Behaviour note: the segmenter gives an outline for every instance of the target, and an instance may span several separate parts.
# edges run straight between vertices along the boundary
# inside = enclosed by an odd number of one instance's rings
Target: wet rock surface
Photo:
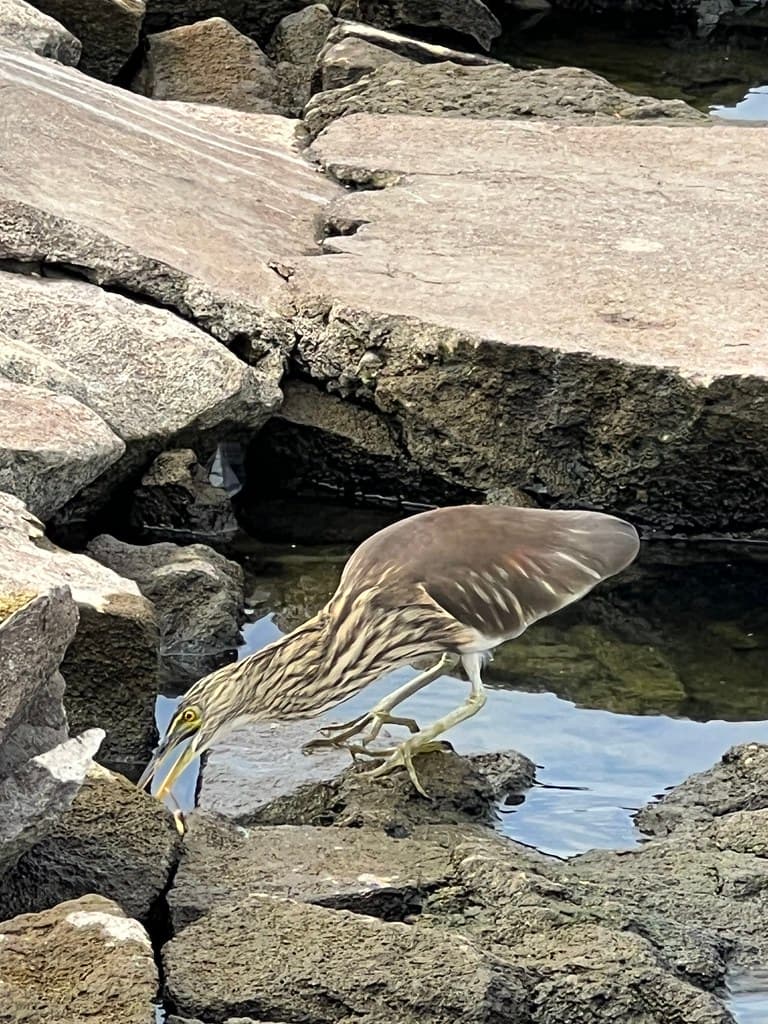
[[[147,1024],[151,1020],[158,979],[149,937],[140,924],[126,915],[117,904],[100,896],[91,894],[35,914],[24,915],[0,923],[0,975],[3,979],[3,1006],[0,1010],[0,1019],[27,1024],[58,1021],[62,1024],[87,1024],[95,1015],[105,1024]]]
[[[0,36],[15,44],[31,50],[41,56],[51,58],[67,65],[78,65],[82,49],[80,41],[57,21],[23,0],[0,0]]]
[[[160,654],[166,663],[170,660],[179,674],[198,678],[214,668],[222,654],[235,651],[243,618],[243,570],[239,565],[205,545],[181,545],[166,543],[142,546],[129,544],[107,535],[101,535],[90,542],[86,550],[92,558],[137,583],[143,595],[151,601],[156,609],[160,633]]]
[[[285,114],[289,112],[281,101],[279,82],[270,62],[258,45],[222,18],[216,17],[148,36],[142,65],[132,83],[132,90],[156,99],[213,104],[237,110],[271,114]]]
[[[41,911],[58,903],[96,892],[115,900],[130,915],[146,923],[153,922],[157,902],[167,887],[178,858],[179,836],[170,813],[157,802],[127,781],[96,764],[91,764],[85,781],[68,809],[47,828],[47,834],[19,858],[14,867],[0,879],[0,912],[4,918],[23,913]]]
[[[324,92],[313,97],[305,112],[305,122],[314,137],[335,119],[357,113],[389,115],[407,114],[495,120],[540,118],[561,121],[585,121],[615,124],[624,121],[676,120],[707,123],[708,117],[679,100],[662,100],[634,95],[587,71],[574,68],[542,69],[534,71],[522,71],[500,64],[487,67],[461,67],[452,63],[422,64],[398,62],[390,67],[377,56],[376,64],[364,78],[340,89]]]

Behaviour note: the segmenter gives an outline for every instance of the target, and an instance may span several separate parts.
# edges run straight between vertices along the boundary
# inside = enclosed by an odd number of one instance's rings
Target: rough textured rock
[[[419,935],[406,924],[382,922],[369,917],[267,896],[250,895],[235,907],[216,909],[187,928],[163,948],[168,993],[180,1014],[225,1017],[239,1014],[278,1019],[334,1020],[342,1024],[394,1020],[407,1024],[463,1021],[469,1024],[523,1019],[524,996],[515,969],[458,937],[437,934]]]
[[[155,744],[154,703],[157,686],[157,627],[153,608],[132,581],[123,578],[89,558],[60,549],[46,539],[42,524],[27,512],[20,500],[0,493],[0,593],[47,591],[54,587],[69,586],[80,613],[75,639],[69,645],[61,669],[67,682],[66,707],[73,732],[96,726],[103,726],[108,734],[99,756],[130,774],[138,772]]]
[[[211,483],[209,474],[198,462],[194,451],[186,449],[166,452],[159,456],[145,474],[133,497],[131,520],[134,526],[148,537],[191,543],[199,541],[222,544],[232,540],[239,528],[232,507],[230,494],[225,488]]]
[[[0,612],[0,779],[15,770],[29,758],[52,748],[67,738],[67,721],[62,701],[64,686],[59,667],[69,644],[75,635],[79,616],[75,603],[67,587],[52,587],[39,593],[35,589],[15,591],[6,581]]]
[[[69,1024],[88,1024],[96,1018],[103,1024],[148,1024],[153,1018],[158,977],[149,936],[138,922],[129,918],[117,904],[98,895],[91,894],[36,914],[24,915],[0,924],[0,975],[3,979],[3,1005],[0,1018],[20,1024],[41,1024],[54,1021]]]
[[[420,0],[356,0],[344,17],[359,21],[384,29],[427,29],[430,33],[451,41],[459,37],[474,40],[484,49],[489,49],[493,41],[501,32],[501,25],[482,0],[441,0],[437,3]]]
[[[102,535],[90,542],[86,550],[89,555],[121,575],[135,581],[142,592],[155,606],[160,630],[160,652],[165,661],[170,659],[182,678],[188,674],[198,678],[214,668],[223,653],[231,653],[236,647],[243,615],[243,570],[239,565],[204,545],[181,546],[168,543],[140,546],[128,544],[108,535]]]
[[[283,314],[287,291],[285,279],[273,269],[293,254],[315,251],[316,217],[325,202],[339,190],[300,156],[295,139],[296,123],[282,118],[187,104],[162,103],[91,80],[51,62],[7,52],[0,63],[0,84],[6,91],[4,130],[8,142],[0,152],[0,260],[75,266],[81,275],[178,311],[221,340],[236,341],[274,382],[282,375],[284,353],[294,340]],[[57,175],[30,174],[29,167],[46,168],[55,157]],[[80,102],[85,88],[88,102]]]
[[[755,511],[768,501],[765,358],[762,296],[741,286],[762,264],[754,226],[768,223],[768,202],[761,182],[768,151],[768,134],[759,129],[643,126],[595,127],[356,115],[333,124],[313,146],[314,156],[341,181],[368,185],[335,204],[327,218],[326,256],[295,262],[297,356],[303,371],[331,390],[372,405],[392,419],[407,457],[452,480],[484,491],[511,486],[550,506],[589,503],[669,531],[751,531],[764,526]],[[569,303],[553,303],[552,296],[569,281]],[[719,239],[711,234],[712,211],[717,210]],[[643,167],[654,164],[653,189]]]
[[[313,75],[316,59],[335,20],[325,4],[313,4],[282,19],[276,28],[268,45],[268,52],[278,64],[277,71],[285,101],[292,112],[299,116],[311,93]]]
[[[473,66],[485,66],[498,63],[495,59],[479,54],[456,50],[367,25],[353,22],[342,22],[329,33],[324,45],[317,58],[317,74],[319,86],[324,90],[337,89],[353,82],[386,63],[401,62],[406,59],[425,64],[450,61],[455,64]]]
[[[755,743],[748,743],[730,749],[714,767],[690,777],[664,795],[658,802],[647,805],[636,816],[637,825],[649,835],[664,836],[679,830],[698,829],[725,816],[745,811],[765,811],[768,807],[768,746]]]
[[[125,780],[94,763],[68,811],[60,816],[47,831],[46,835],[20,858],[13,869],[0,880],[0,910],[4,916],[41,910],[62,901],[95,892],[116,900],[128,913],[146,923],[151,917],[156,902],[167,886],[178,857],[179,836],[171,815],[160,803]]]
[[[70,739],[51,749],[30,759],[9,776],[0,779],[0,876],[10,869],[27,850],[54,828],[61,815],[67,812],[85,780],[88,769],[104,737],[103,730],[93,729],[76,738]],[[6,917],[0,900],[0,916]]]
[[[0,380],[0,490],[16,495],[40,518],[47,519],[120,458],[126,446],[109,428],[102,418],[76,400],[44,389]]]
[[[188,818],[182,856],[168,899],[175,934],[216,906],[236,904],[253,892],[286,896],[306,902],[399,921],[418,910],[427,894],[445,882],[449,873],[448,840],[393,839],[374,829],[337,829],[288,826],[250,829],[247,833],[200,814]]]
[[[82,48],[79,40],[57,21],[23,0],[0,0],[0,36],[5,38],[44,57],[51,58],[67,65],[77,65],[80,58]]]
[[[308,104],[305,114],[307,126],[313,137],[334,120],[355,113],[392,114],[419,114],[454,118],[463,117],[487,120],[529,118],[612,123],[636,120],[668,120],[709,123],[708,116],[679,100],[664,100],[634,95],[588,71],[576,68],[563,68],[523,71],[499,64],[487,67],[465,67],[451,64],[399,64],[379,67],[363,79],[342,89],[317,94]]]
[[[238,431],[250,434],[261,426],[279,401],[280,393],[269,377],[245,365],[207,334],[166,310],[139,303],[82,281],[43,278],[0,272],[0,331],[5,330],[8,341],[0,347],[0,375],[22,383],[44,381],[46,385],[79,400],[95,412],[128,447],[122,461],[108,473],[111,485],[175,442],[206,444],[208,438],[219,440]],[[52,379],[51,366],[59,370],[57,379]],[[64,423],[61,431],[71,434]]]
[[[152,32],[212,17],[222,17],[234,24],[240,31],[255,38],[260,42],[265,42],[280,20],[286,16],[308,5],[309,0],[258,0],[258,4],[240,0],[147,0],[146,30]]]
[[[288,113],[281,100],[279,83],[270,62],[258,45],[222,18],[216,17],[151,35],[147,39],[143,62],[131,85],[132,90],[155,99],[213,104],[237,110],[269,114]]]
[[[138,45],[139,35],[145,11],[145,0],[36,0],[36,5],[46,13],[59,21],[75,34],[82,44],[81,69],[87,73],[108,81],[114,80]]]

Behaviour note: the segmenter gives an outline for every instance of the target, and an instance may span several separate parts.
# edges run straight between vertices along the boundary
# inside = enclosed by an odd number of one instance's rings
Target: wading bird
[[[417,789],[424,793],[412,764],[415,754],[444,747],[438,736],[481,710],[486,700],[480,670],[494,648],[521,635],[530,624],[585,596],[598,583],[628,567],[639,551],[638,534],[629,523],[602,513],[468,505],[423,512],[386,527],[361,544],[348,560],[334,595],[318,613],[294,631],[240,661],[216,671],[195,683],[181,700],[162,741],[138,784],[143,789],[167,761],[171,765],[156,794],[162,800],[185,767],[235,725],[244,721],[310,718],[340,703],[390,671],[428,655],[440,655],[439,661],[355,720],[323,730],[327,736],[308,745],[336,744],[380,759],[370,774],[379,777],[403,765]],[[393,709],[460,659],[470,685],[466,702],[432,724],[420,729],[413,720],[392,715]],[[413,734],[395,747],[375,750],[368,747],[387,724],[405,725]]]

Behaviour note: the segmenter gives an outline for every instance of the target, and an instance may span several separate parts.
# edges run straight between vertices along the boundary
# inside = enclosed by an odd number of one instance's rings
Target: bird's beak
[[[188,765],[198,756],[197,747],[193,740],[198,728],[190,730],[170,730],[160,743],[137,784],[138,789],[144,789],[155,779],[160,769],[170,761],[170,765],[154,795],[161,800],[168,794],[176,781]]]

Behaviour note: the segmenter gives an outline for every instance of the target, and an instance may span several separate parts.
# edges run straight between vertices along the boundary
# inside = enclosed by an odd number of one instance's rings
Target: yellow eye
[[[197,721],[198,717],[197,711],[193,708],[186,708],[182,714],[181,719],[185,724],[191,724]]]

